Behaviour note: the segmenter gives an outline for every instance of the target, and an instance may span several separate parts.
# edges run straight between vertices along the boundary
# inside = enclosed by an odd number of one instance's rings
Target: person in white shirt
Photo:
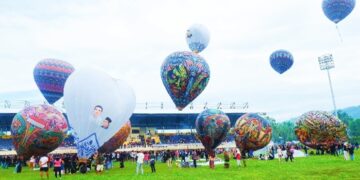
[[[143,169],[144,155],[142,152],[138,152],[136,156],[137,156],[137,161],[136,174],[140,173],[139,172],[139,169],[141,169],[141,174],[143,174]]]
[[[48,174],[49,166],[48,168],[49,158],[46,156],[42,156],[39,161],[40,171],[40,175],[42,179],[43,177],[43,172],[47,172],[46,173],[47,178],[49,178],[49,172]]]
[[[279,145],[277,151],[279,161],[280,163],[283,156],[283,153],[281,148]]]

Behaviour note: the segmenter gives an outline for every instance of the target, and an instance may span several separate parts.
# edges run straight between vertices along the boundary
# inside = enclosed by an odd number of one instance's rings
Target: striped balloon
[[[70,74],[74,71],[74,67],[70,64],[64,61],[55,59],[46,59],[42,60],[35,66],[33,74],[34,75],[34,79],[39,89],[47,101],[51,104],[55,103],[58,100],[63,96],[64,86],[66,81]]]

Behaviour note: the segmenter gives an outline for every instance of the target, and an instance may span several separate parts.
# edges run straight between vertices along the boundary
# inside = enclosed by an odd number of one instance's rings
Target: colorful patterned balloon
[[[15,115],[12,122],[11,126],[11,130],[13,137],[13,144],[16,150],[18,155],[24,156],[25,159],[27,159],[33,155],[44,155],[54,150],[61,144],[65,137],[68,129],[68,125],[66,120],[62,113],[54,107],[50,105],[38,105],[36,106],[31,106],[27,107]]]
[[[181,110],[187,106],[191,102],[204,90],[210,78],[210,72],[209,67],[205,60],[200,56],[194,53],[193,52],[182,52],[175,52],[171,54],[167,57],[162,65],[161,70],[161,75],[162,81],[167,91],[178,109]]]
[[[344,19],[351,13],[355,6],[356,2],[355,0],[323,0],[322,5],[322,7],[323,11],[327,18],[336,24],[338,23]]]
[[[270,57],[270,63],[273,69],[279,73],[281,74],[290,69],[293,64],[293,57],[290,52],[289,52],[285,50],[278,50],[274,52],[273,52]]]
[[[296,124],[295,130],[295,134],[296,134],[300,142],[309,147],[316,148],[318,145],[329,149],[331,145],[336,144],[341,144],[347,141],[347,136],[346,125],[337,118],[331,114],[327,112],[323,111],[311,111],[302,115],[298,120]]]
[[[119,131],[112,137],[99,148],[98,151],[102,153],[112,153],[124,143],[130,134],[131,130],[131,124],[129,120],[125,125],[121,127]]]
[[[197,134],[198,139],[201,141],[207,151],[210,155],[214,155],[214,150],[226,137],[231,125],[230,122],[229,117],[223,112],[217,109],[207,109],[198,115],[198,116],[195,123]]]
[[[236,122],[234,130],[235,132],[235,139],[236,145],[241,151],[248,152],[251,150],[255,151],[264,147],[270,142],[272,135],[272,129],[270,123],[259,115],[252,113],[249,113],[242,115]]]
[[[70,64],[66,62],[61,60],[51,59],[46,59],[42,60],[35,66],[33,74],[36,83],[41,92],[47,101],[51,104],[55,103],[58,100],[63,96],[64,86],[67,79],[70,74],[74,71],[74,67]]]
[[[209,32],[207,28],[204,26],[200,24],[194,24],[187,30],[186,37],[187,42],[189,47],[194,53],[198,53],[204,50],[208,45],[210,38]]]

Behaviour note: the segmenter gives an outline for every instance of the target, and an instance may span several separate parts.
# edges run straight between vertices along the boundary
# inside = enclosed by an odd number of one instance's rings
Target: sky
[[[210,66],[211,78],[205,90],[194,100],[194,104],[216,103],[229,104],[234,101],[238,104],[249,102],[249,112],[264,112],[279,121],[298,116],[310,110],[333,110],[327,72],[320,70],[317,58],[326,53],[332,53],[335,61],[335,68],[330,70],[337,108],[342,108],[360,104],[360,78],[359,74],[360,40],[360,13],[358,7],[345,19],[338,24],[343,41],[341,42],[334,23],[327,19],[321,8],[321,0],[224,0],[220,1],[204,0],[177,0],[167,1],[163,0],[93,1],[89,0],[83,1],[27,1],[5,0],[0,2],[0,101],[15,97],[22,99],[42,98],[33,79],[33,67],[43,58],[54,58],[64,60],[70,63],[76,68],[95,67],[129,83],[135,92],[138,103],[151,102],[155,103],[159,102],[172,103],[161,81],[160,68],[165,58],[173,52],[189,50],[185,38],[187,28],[194,24],[201,24],[207,27],[210,33],[210,41],[208,47],[200,54]],[[285,49],[292,53],[294,60],[293,68],[281,75],[272,69],[269,62],[269,57],[272,52],[279,49]]]

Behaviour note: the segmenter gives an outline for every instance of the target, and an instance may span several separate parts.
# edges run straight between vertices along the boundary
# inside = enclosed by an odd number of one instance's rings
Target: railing
[[[203,102],[205,103],[200,103],[196,104],[192,103],[187,107],[189,110],[198,109],[206,109],[210,108],[217,109],[235,109],[244,110],[249,108],[249,103],[247,102],[242,103],[236,102],[225,103],[223,102],[213,103]],[[37,100],[32,101],[26,100],[0,100],[0,109],[22,109],[31,105],[40,104],[49,104],[45,101]],[[136,103],[136,109],[139,110],[150,110],[175,109],[175,105],[171,102],[138,102],[140,103]],[[65,109],[64,101],[60,101],[54,104],[57,108]]]

